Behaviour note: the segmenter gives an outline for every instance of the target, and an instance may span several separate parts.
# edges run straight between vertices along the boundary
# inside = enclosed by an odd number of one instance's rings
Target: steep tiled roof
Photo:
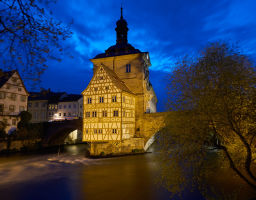
[[[7,82],[16,71],[15,70],[9,71],[3,72],[5,71],[0,70],[0,88]]]
[[[68,102],[77,101],[83,96],[79,94],[71,94],[69,95],[68,95],[60,100],[60,102]]]
[[[103,65],[102,66],[106,72],[118,88],[129,93],[133,94],[128,88],[125,84],[117,75],[114,71]]]
[[[44,100],[48,100],[49,103],[58,103],[56,102],[60,101],[61,97],[63,97],[64,98],[66,94],[65,92],[53,92],[46,90],[44,90],[40,92],[30,92],[30,95],[28,99],[29,101]]]
[[[23,81],[20,76],[17,70],[6,71],[2,71],[0,68],[0,88],[15,74],[13,73],[17,73],[18,77],[20,78],[21,82],[22,85],[25,90],[25,91],[27,94],[28,96],[29,94],[23,82]]]
[[[109,57],[116,56],[132,54],[141,53],[141,51],[137,49],[134,48],[131,44],[127,43],[125,44],[117,44],[110,47],[104,52],[106,53],[102,53],[95,56],[94,59]]]

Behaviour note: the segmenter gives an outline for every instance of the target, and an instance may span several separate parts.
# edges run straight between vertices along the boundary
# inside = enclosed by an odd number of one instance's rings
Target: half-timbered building
[[[84,99],[84,140],[93,142],[94,141],[116,141],[129,138],[133,136],[135,132],[135,96],[127,87],[118,77],[115,73],[107,67],[102,65],[97,68],[91,81],[88,86],[83,93]]]
[[[127,38],[128,29],[126,20],[123,17],[121,9],[121,17],[116,23],[116,44],[108,48],[104,53],[96,55],[91,61],[93,64],[93,70],[94,74],[89,84],[82,94],[84,98],[83,140],[89,142],[119,141],[131,138],[137,138],[141,137],[141,129],[143,125],[143,120],[142,120],[144,113],[152,113],[156,112],[156,107],[157,99],[154,91],[152,85],[149,80],[149,67],[151,64],[148,52],[142,52],[128,43]]]

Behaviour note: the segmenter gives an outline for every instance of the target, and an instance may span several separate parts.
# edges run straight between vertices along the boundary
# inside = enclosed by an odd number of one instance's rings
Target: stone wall
[[[165,118],[171,113],[167,112],[159,112],[157,113],[144,113],[143,117],[140,120],[142,125],[140,129],[141,135],[141,136],[145,138],[145,143],[156,133],[165,126]]]
[[[32,146],[37,143],[41,141],[41,139],[35,139],[31,140],[18,140],[10,141],[9,151],[10,150],[14,150],[19,151],[24,147]],[[7,150],[8,148],[8,141],[0,141],[0,152],[3,151]]]
[[[90,151],[90,155],[93,156],[99,156],[116,155],[133,154],[131,153],[143,152],[144,150],[144,138],[131,138],[129,139],[117,142],[113,142],[95,143],[91,143]]]

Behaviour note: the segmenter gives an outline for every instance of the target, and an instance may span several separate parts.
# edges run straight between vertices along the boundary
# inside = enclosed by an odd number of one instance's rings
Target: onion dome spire
[[[127,44],[128,40],[127,39],[128,29],[126,20],[123,17],[123,8],[121,5],[121,14],[120,18],[116,23],[116,29],[115,27],[116,33],[116,44]]]

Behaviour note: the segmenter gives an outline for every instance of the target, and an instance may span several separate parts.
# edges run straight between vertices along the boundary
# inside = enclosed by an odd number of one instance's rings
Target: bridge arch
[[[168,112],[160,112],[156,113],[145,113],[143,116],[141,125],[142,129],[141,131],[142,135],[141,136],[145,138],[144,152],[145,151],[147,151],[149,147],[153,144],[156,139],[158,135],[165,126],[166,125],[165,122],[166,117],[171,113]]]
[[[48,121],[47,126],[45,130],[45,134],[42,142],[44,146],[52,146],[62,144],[64,144],[65,139],[71,132],[75,130],[79,130],[82,131],[82,121],[81,119],[77,119],[75,120],[68,120],[49,122]]]

